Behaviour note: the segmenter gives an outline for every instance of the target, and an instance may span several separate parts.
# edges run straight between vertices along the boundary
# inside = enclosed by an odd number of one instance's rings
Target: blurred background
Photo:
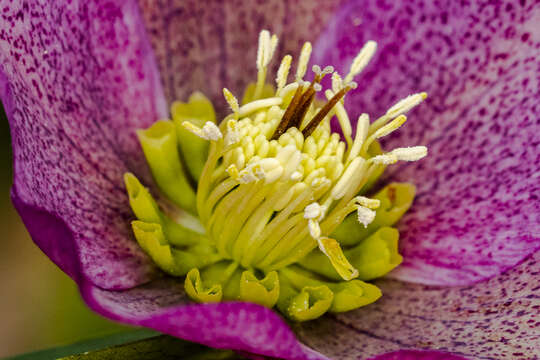
[[[62,272],[35,246],[11,203],[9,195],[12,177],[11,143],[9,133],[9,126],[0,103],[0,228],[3,234],[0,238],[0,320],[0,358],[71,343],[85,339],[116,333],[126,329],[91,312],[82,301],[74,282]]]

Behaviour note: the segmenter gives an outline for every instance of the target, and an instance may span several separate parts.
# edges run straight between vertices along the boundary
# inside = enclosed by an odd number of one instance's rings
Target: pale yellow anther
[[[362,157],[355,157],[349,164],[334,187],[331,192],[331,197],[337,200],[342,198],[350,187],[350,185],[353,181],[355,176],[360,176],[360,171],[364,165],[365,161]]]
[[[376,42],[370,40],[366,43],[358,54],[353,61],[351,65],[350,70],[346,77],[344,82],[347,83],[351,82],[354,78],[357,75],[365,68],[373,56],[376,50],[377,46]]]
[[[304,76],[307,70],[307,65],[310,59],[311,54],[312,50],[312,46],[310,42],[306,42],[303,46],[300,55],[296,73],[296,79],[297,81],[303,79]]]
[[[238,100],[237,99],[227,88],[223,88],[223,93],[225,98],[231,109],[235,115],[237,119],[239,115],[239,109],[240,109]]]
[[[267,30],[262,30],[259,35],[259,40],[256,63],[259,70],[260,70],[267,65],[265,63],[268,56],[267,54],[271,51],[271,43],[270,32]]]
[[[315,220],[313,219],[309,219],[308,222],[308,229],[311,237],[315,239],[315,240],[319,239],[321,235],[321,231],[319,223]]]
[[[239,108],[238,112],[240,117],[243,117],[256,111],[276,105],[280,105],[283,100],[281,97],[270,97],[272,98],[267,98],[253,101],[244,105]]]
[[[359,205],[373,210],[378,208],[380,205],[380,200],[376,199],[373,199],[362,196],[358,196],[354,198],[354,201]]]
[[[370,124],[369,123],[369,118],[368,114],[363,113],[358,119],[356,132],[353,144],[348,154],[347,163],[351,161],[358,156],[361,150],[363,144],[367,136],[369,129]]]
[[[240,141],[240,135],[237,128],[237,121],[233,119],[227,121],[227,131],[225,135],[225,142],[226,146],[230,146]]]
[[[287,78],[290,70],[292,60],[292,56],[290,55],[285,55],[282,60],[276,76],[276,82],[277,88],[276,93],[279,97],[280,92],[285,86],[287,82]]]
[[[369,159],[368,162],[381,165],[390,165],[396,163],[399,159],[394,155],[390,153],[386,154],[378,155]]]
[[[206,140],[216,141],[222,138],[222,134],[216,124],[210,121],[206,122],[202,129],[188,121],[184,121],[182,124],[183,127],[197,136]]]
[[[401,100],[394,105],[387,111],[386,115],[390,117],[395,117],[399,115],[403,114],[407,112],[419,104],[428,97],[426,92],[421,93],[413,94]]]
[[[350,148],[352,145],[352,137],[351,139],[352,131],[352,127],[346,110],[341,102],[337,102],[334,108],[339,123],[346,141]],[[324,92],[329,101],[335,94],[329,89]]]
[[[423,146],[413,146],[415,147],[398,148],[391,151],[390,154],[391,154],[401,161],[416,161],[421,159],[426,156],[428,151],[427,147]]]
[[[335,93],[339,92],[343,87],[343,81],[341,77],[338,72],[334,72],[332,75],[332,92]]]
[[[367,151],[372,142],[377,139],[385,136],[396,130],[400,127],[405,123],[407,119],[405,115],[400,115],[393,120],[389,123],[380,128],[371,135],[367,139],[362,146],[361,154],[366,154]]]

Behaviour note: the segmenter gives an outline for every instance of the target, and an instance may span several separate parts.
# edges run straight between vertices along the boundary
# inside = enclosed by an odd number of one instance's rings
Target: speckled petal
[[[324,360],[328,358],[299,343],[294,334],[283,320],[273,310],[254,304],[234,302],[201,305],[187,304],[188,300],[183,290],[183,281],[168,278],[157,280],[145,285],[121,292],[103,290],[86,282],[80,285],[81,292],[88,305],[94,310],[111,319],[135,325],[148,327],[180,338],[218,348],[227,348],[249,353],[285,359],[308,360]]]
[[[184,100],[195,90],[200,90],[212,100],[220,113],[228,108],[222,94],[222,88],[226,87],[240,98],[247,83],[256,81],[256,68],[255,64],[258,36],[261,29],[267,29],[279,36],[279,43],[273,63],[273,71],[277,70],[282,55],[289,53],[296,59],[304,41],[314,41],[337,8],[344,0],[284,1],[280,0],[252,1],[235,0],[225,1],[174,0],[169,1],[139,0],[160,68],[167,99],[171,101],[179,99]],[[273,72],[269,72],[268,81],[274,82]]]
[[[429,145],[429,157],[411,165],[394,166],[387,179],[415,182],[419,190],[414,206],[400,223],[401,245],[404,262],[392,276],[399,279],[429,284],[470,284],[496,275],[514,266],[540,247],[540,200],[539,174],[540,110],[538,52],[540,48],[540,33],[537,29],[540,18],[540,6],[534,1],[498,1],[436,2],[416,1],[391,1],[351,2],[340,10],[314,48],[316,62],[323,64],[333,64],[345,73],[353,57],[365,41],[372,39],[379,43],[378,53],[358,80],[360,89],[350,95],[346,102],[355,113],[366,112],[378,117],[396,101],[412,93],[427,90],[429,99],[412,112],[408,124],[384,145],[389,149],[406,145]]]
[[[73,1],[47,4],[14,2],[2,2],[0,40],[0,95],[10,122],[14,156],[14,185],[12,191],[13,201],[34,240],[50,258],[75,279],[84,278],[104,288],[127,288],[148,280],[153,268],[136,243],[131,238],[128,221],[131,215],[122,183],[122,173],[132,171],[148,180],[146,168],[133,129],[148,125],[167,112],[155,61],[136,4],[130,1]]]
[[[287,326],[276,313],[260,306],[240,303],[227,303],[203,305],[186,305],[187,300],[182,290],[182,282],[174,279],[163,279],[123,292],[102,290],[87,283],[80,284],[82,295],[91,308],[111,319],[152,328],[178,337],[216,347],[222,347],[286,359],[368,359],[374,356],[402,349],[417,350],[435,350],[451,354],[447,359],[505,359],[528,360],[540,357],[540,338],[538,334],[540,309],[540,251],[506,273],[472,286],[448,288],[404,283],[393,280],[383,280],[376,283],[385,294],[379,301],[367,307],[337,315],[327,315],[315,321],[292,324],[292,329],[301,343],[297,342]],[[403,353],[409,355],[418,353],[411,351]],[[431,352],[420,352],[423,356]]]
[[[449,288],[405,283],[393,280],[382,280],[375,283],[383,292],[382,298],[372,305],[347,313],[325,317],[315,321],[301,324],[293,328],[300,340],[314,349],[333,359],[367,359],[376,355],[401,349],[419,349],[443,351],[470,359],[506,360],[528,360],[540,358],[540,281],[540,251],[506,273],[471,286]]]
[[[466,358],[459,356],[453,355],[445,352],[433,351],[407,350],[402,350],[400,351],[392,352],[373,357],[368,360],[466,360]]]

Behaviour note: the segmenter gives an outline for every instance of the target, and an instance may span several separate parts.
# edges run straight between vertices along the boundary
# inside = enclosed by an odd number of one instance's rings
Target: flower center
[[[186,275],[186,292],[198,301],[219,301],[224,298],[254,301],[270,307],[277,303],[280,310],[293,319],[304,320],[318,316],[327,310],[342,311],[373,301],[379,296],[372,285],[353,279],[357,277],[367,280],[382,275],[399,264],[401,258],[397,252],[397,232],[390,228],[409,207],[414,191],[405,184],[393,184],[371,199],[362,195],[372,186],[387,165],[400,160],[415,161],[428,154],[424,146],[395,149],[387,153],[381,153],[377,140],[399,128],[406,120],[404,113],[425,99],[426,93],[414,94],[402,100],[371,124],[367,113],[359,116],[354,137],[350,120],[344,106],[345,94],[357,86],[353,79],[366,65],[376,49],[375,42],[368,42],[353,61],[349,73],[343,78],[331,67],[312,66],[313,81],[304,81],[311,52],[310,42],[303,45],[293,82],[287,83],[292,60],[290,54],[284,57],[277,73],[275,90],[266,83],[267,69],[277,44],[277,36],[261,31],[257,59],[258,75],[256,83],[247,89],[242,106],[228,88],[222,91],[233,112],[216,125],[211,104],[200,94],[193,95],[189,104],[175,103],[172,110],[174,122],[162,121],[138,134],[158,187],[172,202],[198,216],[201,226],[171,220],[132,175],[125,175],[132,208],[139,220],[133,226],[137,240],[161,268],[172,275]],[[321,80],[331,74],[333,87],[324,91],[327,102],[316,101],[316,93],[322,91]],[[330,120],[334,115],[338,119],[343,137],[331,130]],[[364,231],[361,241],[351,241],[355,234]],[[355,211],[357,224],[345,220]],[[199,180],[195,191],[191,188],[190,179]],[[342,283],[326,283],[324,279],[346,280]],[[202,278],[198,269],[207,269]]]

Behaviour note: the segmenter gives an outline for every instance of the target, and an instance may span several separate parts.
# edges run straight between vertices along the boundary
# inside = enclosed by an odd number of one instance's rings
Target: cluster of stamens
[[[331,67],[313,66],[313,81],[304,81],[312,49],[309,42],[302,47],[293,82],[288,82],[293,57],[285,55],[277,72],[275,88],[266,83],[267,70],[277,45],[277,36],[261,31],[257,59],[258,74],[256,83],[247,87],[241,104],[228,88],[222,91],[232,111],[218,125],[213,105],[205,96],[197,92],[190,97],[188,103],[176,102],[171,105],[172,120],[161,120],[137,134],[157,187],[167,200],[157,201],[132,173],[124,174],[131,207],[137,219],[131,223],[136,240],[157,266],[171,276],[183,276],[186,293],[197,302],[214,302],[226,300],[247,301],[277,308],[290,319],[301,321],[317,318],[326,312],[349,311],[376,301],[382,292],[367,281],[383,276],[402,262],[398,249],[399,232],[392,227],[407,210],[414,199],[414,185],[390,183],[371,198],[364,196],[389,164],[400,160],[415,161],[427,155],[426,147],[398,148],[384,154],[377,140],[399,128],[406,120],[405,113],[426,98],[424,93],[414,94],[396,103],[382,116],[371,123],[366,113],[359,116],[354,137],[350,118],[344,106],[346,94],[357,86],[353,79],[366,65],[377,47],[373,41],[368,42],[353,61],[349,73],[343,78]],[[322,92],[321,79],[331,75],[332,87],[324,91],[325,103],[316,94]],[[332,132],[330,121],[335,115],[342,132]]]
[[[310,82],[304,81],[312,46],[307,42],[302,49],[294,82],[287,84],[292,59],[289,54],[284,57],[277,73],[275,95],[262,97],[268,66],[277,44],[277,38],[264,31],[260,35],[257,60],[258,78],[250,101],[240,106],[238,100],[228,89],[224,89],[224,95],[232,111],[218,126],[209,121],[202,128],[185,121],[184,126],[198,136],[211,141],[210,153],[201,177],[197,191],[197,210],[208,237],[212,240],[221,256],[237,262],[245,268],[255,268],[267,271],[283,268],[300,260],[317,246],[330,260],[338,273],[346,280],[354,278],[357,273],[344,256],[337,241],[328,238],[349,213],[357,211],[359,222],[366,226],[373,220],[379,201],[356,195],[380,167],[400,160],[415,161],[427,155],[426,147],[399,148],[385,154],[370,154],[370,146],[378,139],[399,128],[406,120],[404,113],[425,99],[425,93],[414,94],[397,103],[371,125],[367,113],[358,117],[356,133],[353,139],[351,122],[344,107],[344,96],[357,86],[353,79],[366,65],[376,49],[375,42],[368,42],[353,61],[349,73],[343,78],[330,66],[323,68],[313,65],[314,79]],[[321,105],[315,95],[322,90],[321,79],[332,74],[332,88],[325,91],[327,102]],[[331,131],[330,120],[335,115],[338,119],[343,137]]]

